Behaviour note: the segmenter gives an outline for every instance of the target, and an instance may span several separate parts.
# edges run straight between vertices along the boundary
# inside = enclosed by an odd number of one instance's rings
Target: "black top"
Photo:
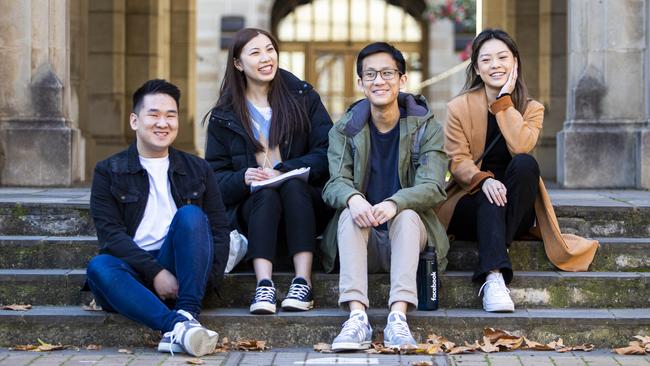
[[[390,197],[401,188],[398,172],[400,125],[399,121],[389,132],[381,133],[372,122],[369,123],[371,144],[370,155],[370,169],[366,193],[366,197],[369,203],[373,205],[381,202]],[[400,109],[400,120],[405,114],[405,110]],[[379,229],[388,229],[384,223]]]
[[[244,173],[250,167],[258,167],[253,143],[248,137],[241,122],[231,107],[215,107],[211,112],[208,128],[205,158],[213,169],[219,185],[231,226],[237,228],[237,208],[250,196],[250,187],[245,184]],[[299,134],[282,143],[279,147],[282,160],[274,169],[284,172],[303,167],[310,167],[309,184],[320,189],[329,177],[327,154],[328,144],[328,132],[332,126],[332,122],[318,94],[311,85],[299,79],[287,71],[280,69],[279,71],[291,94],[300,103],[304,105],[311,124],[309,133]]]
[[[501,137],[494,147],[484,156],[481,167],[481,171],[490,171],[495,175],[495,179],[503,182],[505,171],[512,158],[506,144],[505,138]],[[501,134],[495,115],[489,112],[488,111],[487,124],[487,130],[485,146],[487,148],[494,139]]]

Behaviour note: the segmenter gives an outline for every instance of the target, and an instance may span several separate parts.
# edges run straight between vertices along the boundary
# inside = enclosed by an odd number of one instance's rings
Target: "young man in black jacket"
[[[206,329],[195,319],[201,310],[201,302],[209,283],[213,289],[221,282],[228,255],[229,233],[223,204],[218,186],[210,167],[203,159],[174,149],[170,146],[177,136],[180,91],[175,85],[159,79],[147,81],[133,94],[133,111],[130,116],[130,126],[136,133],[136,141],[129,148],[98,163],[95,169],[91,193],[91,210],[101,247],[100,254],[90,261],[87,272],[87,282],[97,301],[105,310],[116,312],[164,333],[157,349],[162,352],[185,352],[194,356],[201,356],[214,350],[218,336],[216,332]]]

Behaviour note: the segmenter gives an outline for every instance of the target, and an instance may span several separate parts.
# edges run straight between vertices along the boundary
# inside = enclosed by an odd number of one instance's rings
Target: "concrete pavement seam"
[[[237,366],[242,359],[243,357],[243,353],[239,352],[233,352],[228,355],[228,356],[223,364],[223,366]]]

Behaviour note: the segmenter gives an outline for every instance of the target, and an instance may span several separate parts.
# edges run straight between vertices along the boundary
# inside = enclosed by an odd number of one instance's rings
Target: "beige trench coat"
[[[491,172],[482,172],[479,165],[473,163],[482,155],[485,147],[488,108],[485,88],[459,95],[448,103],[447,121],[445,127],[445,150],[450,158],[450,170],[453,178],[457,184],[447,193],[448,199],[436,208],[438,216],[444,226],[448,228],[456,203],[466,194],[476,192],[480,187],[481,181],[490,176]],[[587,271],[600,244],[596,241],[569,234],[562,234],[548,193],[541,178],[539,182],[539,192],[535,202],[536,227],[530,230],[543,240],[547,256],[554,265],[565,271]],[[529,153],[536,145],[543,122],[544,107],[538,101],[530,100],[523,116],[515,109],[510,97],[506,96],[497,100],[489,108],[495,114],[497,122],[511,154]]]

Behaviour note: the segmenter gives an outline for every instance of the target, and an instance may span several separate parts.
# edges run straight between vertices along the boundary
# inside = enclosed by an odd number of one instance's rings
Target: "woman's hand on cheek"
[[[500,96],[504,94],[511,94],[514,90],[518,76],[518,62],[515,61],[515,64],[508,76],[508,78],[506,82],[499,93],[499,97]]]

